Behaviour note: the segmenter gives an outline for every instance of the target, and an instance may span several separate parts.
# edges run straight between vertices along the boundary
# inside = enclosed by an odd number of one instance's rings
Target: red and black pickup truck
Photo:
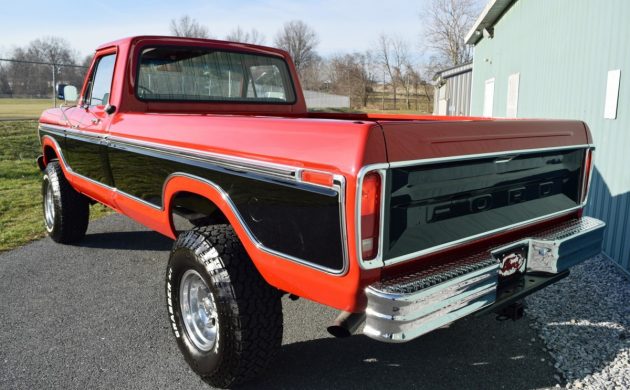
[[[54,241],[65,243],[80,241],[87,229],[90,203],[99,202],[175,240],[166,271],[166,304],[171,328],[180,348],[192,368],[209,383],[224,387],[255,377],[280,348],[282,337],[281,295],[304,298],[341,310],[329,329],[336,336],[350,335],[364,323],[363,334],[384,342],[405,342],[470,314],[495,313],[514,318],[522,315],[521,298],[568,275],[570,267],[600,252],[604,223],[583,215],[592,167],[593,142],[587,126],[581,121],[520,120],[373,114],[309,113],[289,54],[274,48],[219,41],[168,37],[142,36],[113,41],[98,48],[82,89],[65,87],[66,100],[77,100],[77,105],[44,111],[39,126],[43,154],[37,161],[44,174],[42,191],[46,230]]]

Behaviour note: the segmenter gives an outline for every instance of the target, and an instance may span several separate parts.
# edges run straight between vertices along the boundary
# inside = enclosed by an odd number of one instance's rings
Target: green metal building
[[[624,269],[630,272],[630,12],[630,0],[491,0],[484,9],[466,39],[468,44],[474,45],[474,57],[471,96],[471,115],[500,117],[577,119],[585,121],[591,129],[596,147],[594,171],[587,214],[608,222],[603,251]]]

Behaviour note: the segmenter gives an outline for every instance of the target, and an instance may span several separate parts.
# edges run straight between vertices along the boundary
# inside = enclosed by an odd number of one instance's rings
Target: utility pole
[[[53,107],[56,108],[57,93],[56,88],[56,65],[54,64],[52,64],[52,78],[53,98]]]
[[[383,67],[383,77],[382,94],[382,108],[380,108],[384,111],[385,110],[385,106],[384,102],[385,98],[385,70]]]
[[[50,62],[34,61],[19,60],[3,58],[0,58],[0,61],[4,61],[12,63],[25,64],[47,65],[52,67],[52,71],[53,103],[56,108],[57,101],[56,97],[57,95],[56,86],[56,82],[57,78],[56,75],[59,70],[64,67],[87,69],[87,67],[79,65],[73,64],[58,64]]]

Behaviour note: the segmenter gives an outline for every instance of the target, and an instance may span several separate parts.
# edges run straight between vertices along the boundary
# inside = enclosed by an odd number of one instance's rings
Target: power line
[[[54,63],[50,62],[32,61],[20,60],[10,59],[0,58],[0,61],[3,61],[17,63],[31,64],[44,65],[59,67],[64,67],[85,68],[89,68],[86,66],[79,65],[73,64]]]
[[[14,63],[29,64],[40,65],[44,65],[51,66],[52,76],[53,98],[53,104],[55,108],[57,104],[56,77],[56,73],[63,67],[78,68],[86,69],[87,67],[79,65],[71,64],[65,64],[48,62],[36,61],[28,61],[24,60],[8,59],[0,58],[0,61],[4,61]]]

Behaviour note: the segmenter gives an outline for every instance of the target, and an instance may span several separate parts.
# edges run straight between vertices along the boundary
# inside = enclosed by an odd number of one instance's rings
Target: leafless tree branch
[[[244,30],[239,26],[238,26],[226,35],[225,39],[229,41],[237,42],[254,44],[259,45],[265,45],[266,37],[256,29],[252,28],[249,32]]]
[[[170,23],[170,31],[172,35],[180,37],[199,38],[209,38],[210,36],[208,28],[202,25],[193,18],[187,15],[185,15],[177,19],[172,19]]]
[[[286,23],[277,34],[274,41],[275,45],[280,48],[287,51],[291,56],[298,72],[301,73],[318,57],[315,49],[319,43],[319,40],[316,31],[301,20],[295,20]]]
[[[462,64],[472,60],[472,55],[471,48],[465,44],[465,37],[467,33],[472,26],[478,13],[478,2],[475,0],[432,0],[431,5],[422,11],[421,17],[425,24],[425,28],[426,46],[437,54],[434,62],[441,64],[437,67],[444,67]]]

